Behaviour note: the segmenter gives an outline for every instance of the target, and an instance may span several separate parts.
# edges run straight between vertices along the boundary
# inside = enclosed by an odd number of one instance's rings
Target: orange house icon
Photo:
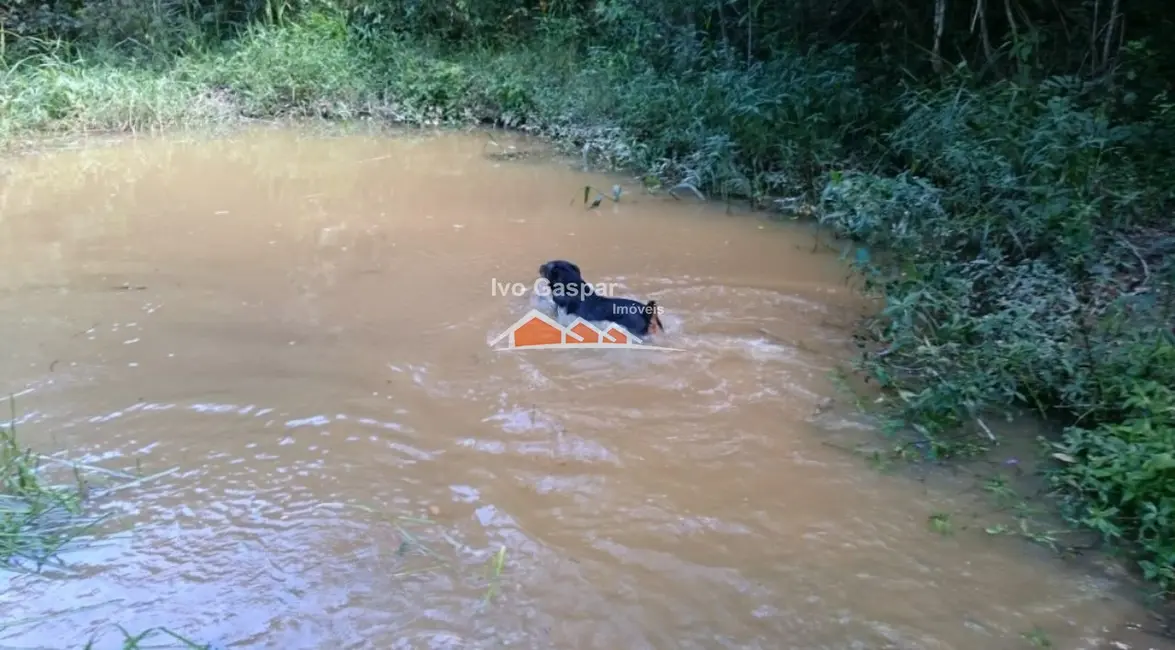
[[[611,323],[605,332],[605,335],[612,339],[614,343],[627,344],[640,343],[640,339],[632,335],[622,328]]]
[[[618,328],[614,331],[621,332],[621,337],[609,333],[615,329],[611,327],[606,331],[600,329],[581,318],[577,318],[572,324],[565,328],[569,335],[575,335],[574,342],[571,336],[565,342],[569,344],[578,343],[607,344],[624,343],[628,341],[628,336]]]
[[[549,348],[571,346],[598,347],[637,347],[643,340],[615,324],[609,323],[608,327],[602,330],[584,319],[578,318],[567,327],[561,326],[557,321],[537,310],[532,310],[491,341],[489,346],[493,347],[504,341],[508,342],[503,349],[524,348]],[[649,349],[671,349],[654,347]]]

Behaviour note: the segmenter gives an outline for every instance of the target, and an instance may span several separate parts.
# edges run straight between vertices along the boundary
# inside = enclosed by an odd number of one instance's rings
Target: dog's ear
[[[560,261],[553,271],[555,276],[559,281],[570,284],[582,283],[582,275],[578,266],[573,263],[565,261]]]
[[[563,273],[565,277],[578,278],[582,276],[580,268],[574,263],[567,261],[561,261],[560,265],[560,269]]]

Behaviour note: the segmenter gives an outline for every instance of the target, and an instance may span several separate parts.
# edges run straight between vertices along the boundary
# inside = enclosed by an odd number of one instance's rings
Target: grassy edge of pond
[[[61,454],[45,456],[22,444],[17,434],[18,419],[15,397],[9,396],[9,420],[0,423],[0,572],[39,573],[45,569],[68,572],[69,568],[60,556],[99,538],[112,518],[92,514],[98,501],[117,492],[145,485],[176,473],[179,467],[144,476],[137,464],[134,473],[105,468],[64,459]],[[418,557],[425,565],[393,572],[393,577],[403,577],[453,568],[452,563],[427,543],[420,532],[410,533],[408,526],[437,526],[438,522],[424,516],[394,516],[394,527],[400,540],[396,553],[399,558]],[[121,634],[121,650],[170,647],[205,650],[213,650],[213,644],[200,644],[166,627],[155,627],[133,634],[117,623],[110,623]],[[507,565],[507,546],[499,545],[487,559],[483,605],[490,606],[498,594]],[[43,619],[0,620],[0,632],[35,624]],[[442,530],[440,540],[455,547],[459,545]],[[366,506],[354,505],[359,511],[376,512]],[[84,647],[88,650],[96,646],[92,638]],[[170,641],[173,645],[158,645],[162,641]]]
[[[268,2],[264,13],[236,15],[233,2],[196,2],[132,10],[92,1],[90,13],[62,11],[60,24],[15,4],[9,13],[0,71],[0,144],[8,149],[49,134],[188,128],[283,117],[360,118],[419,125],[492,124],[544,135],[598,164],[634,171],[650,189],[685,185],[717,198],[745,200],[786,217],[815,219],[838,238],[869,292],[885,299],[881,312],[861,324],[856,371],[882,387],[886,398],[874,405],[898,457],[933,462],[974,456],[1000,441],[999,416],[1025,406],[1063,425],[1059,435],[1039,440],[1047,480],[1060,512],[1071,525],[1098,533],[1105,548],[1125,554],[1162,597],[1175,588],[1175,335],[1175,230],[1170,221],[1175,175],[1175,102],[1169,96],[1175,52],[1160,36],[1170,20],[1145,1],[1103,16],[1041,14],[1028,33],[1063,45],[1027,50],[1017,20],[985,26],[981,54],[930,55],[928,31],[878,39],[852,29],[833,39],[805,13],[809,34],[793,28],[800,1],[748,16],[691,4],[608,2],[584,8],[509,7],[486,0],[449,6],[445,14],[412,13],[403,2]],[[971,9],[946,6],[933,51],[943,38],[961,53]],[[883,35],[888,3],[873,3],[878,13],[857,20]],[[1133,31],[1105,37],[1128,11]]]
[[[59,454],[44,456],[21,444],[17,434],[18,421],[15,396],[8,399],[9,416],[6,422],[0,423],[0,572],[38,573],[46,569],[53,571],[69,571],[59,555],[76,549],[98,535],[101,527],[109,522],[109,517],[92,514],[94,502],[117,492],[140,486],[177,472],[176,468],[150,475],[118,471],[66,460]],[[133,635],[115,624],[123,636],[121,650],[138,650],[146,639],[164,637],[180,643],[183,648],[211,650],[211,645],[201,645],[165,628],[155,628]],[[34,624],[39,620],[0,620],[0,631]],[[92,640],[84,646],[88,650],[95,646]]]

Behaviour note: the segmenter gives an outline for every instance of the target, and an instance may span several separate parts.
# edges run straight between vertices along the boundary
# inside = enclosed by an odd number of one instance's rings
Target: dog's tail
[[[659,310],[656,301],[649,301],[645,306],[645,312],[648,325],[648,333],[653,334],[664,331],[663,325],[659,318],[658,312]]]

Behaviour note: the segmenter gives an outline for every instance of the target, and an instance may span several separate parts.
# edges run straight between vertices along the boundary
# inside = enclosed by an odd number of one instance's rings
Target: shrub
[[[1132,393],[1125,403],[1128,413],[1121,422],[1104,424],[1093,428],[1072,427],[1065,432],[1062,441],[1052,444],[1053,456],[1062,466],[1051,474],[1052,482],[1064,495],[1063,505],[1066,517],[1100,533],[1109,545],[1128,548],[1136,555],[1145,578],[1158,584],[1164,595],[1169,595],[1175,585],[1175,393],[1170,386],[1153,381],[1128,381]],[[1169,362],[1175,350],[1167,343],[1164,354]]]

